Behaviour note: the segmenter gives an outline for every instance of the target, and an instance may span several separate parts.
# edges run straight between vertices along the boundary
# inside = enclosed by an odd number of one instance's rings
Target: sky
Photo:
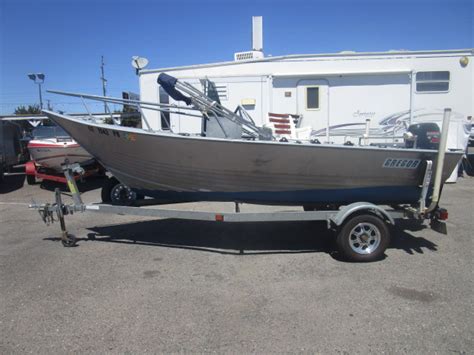
[[[108,96],[121,96],[122,91],[139,92],[138,79],[131,65],[131,56],[138,55],[149,59],[149,69],[233,60],[234,52],[251,50],[251,16],[263,16],[263,48],[265,55],[327,53],[351,50],[360,52],[371,51],[385,51],[393,49],[422,50],[474,48],[473,0],[305,0],[241,0],[159,1],[141,0],[0,0],[0,115],[11,114],[18,105],[39,104],[38,86],[27,77],[27,73],[44,73],[46,77],[43,87],[43,100],[45,107],[48,99],[54,109],[69,112],[85,112],[78,99],[46,93],[47,89],[98,94],[102,94],[100,67],[101,56],[104,56]],[[90,106],[93,111],[99,111],[102,105],[97,103]]]

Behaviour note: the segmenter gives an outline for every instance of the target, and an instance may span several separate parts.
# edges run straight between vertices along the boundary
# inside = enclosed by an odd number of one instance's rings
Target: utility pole
[[[106,86],[107,80],[105,79],[104,70],[104,56],[101,56],[101,77],[103,94],[104,98],[106,95]],[[108,113],[108,107],[105,101],[104,102],[104,112]]]

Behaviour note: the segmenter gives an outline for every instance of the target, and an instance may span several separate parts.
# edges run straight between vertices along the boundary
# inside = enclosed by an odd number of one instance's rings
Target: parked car
[[[22,135],[21,128],[14,123],[0,120],[0,181],[2,181],[5,173],[11,170],[12,167],[25,161],[27,157],[27,151],[21,139]]]

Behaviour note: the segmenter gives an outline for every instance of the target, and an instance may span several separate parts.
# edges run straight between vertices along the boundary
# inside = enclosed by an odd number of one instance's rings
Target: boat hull
[[[345,204],[357,201],[365,201],[375,203],[414,203],[418,201],[426,160],[435,160],[436,151],[403,149],[391,149],[375,147],[357,147],[258,141],[230,140],[211,138],[181,136],[172,134],[147,132],[139,129],[97,124],[47,111],[47,115],[65,130],[115,176],[123,183],[146,195],[159,198],[189,201],[234,201],[271,204],[298,205],[325,203]],[[443,180],[447,178],[462,154],[447,152]]]
[[[85,164],[90,162],[94,159],[87,151],[74,141],[68,142],[59,142],[54,138],[50,138],[48,139],[43,139],[33,140],[28,143],[28,150],[33,161],[38,165],[58,172],[62,171],[61,165],[65,163],[66,159],[71,163]]]

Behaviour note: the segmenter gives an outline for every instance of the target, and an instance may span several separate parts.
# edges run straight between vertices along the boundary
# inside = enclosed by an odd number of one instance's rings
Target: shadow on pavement
[[[278,254],[324,252],[329,254],[336,260],[343,260],[335,250],[334,239],[334,233],[327,229],[325,222],[282,222],[220,223],[204,221],[195,221],[172,219],[163,219],[88,228],[91,232],[84,238],[78,238],[79,243],[83,241],[93,241],[126,244],[134,244],[173,248],[178,248],[234,255]],[[400,249],[411,255],[419,253],[423,253],[427,250],[436,251],[437,245],[422,237],[416,237],[402,229],[418,230],[426,227],[418,225],[402,225],[392,229],[392,239],[389,249]],[[45,238],[49,240],[59,240],[59,238]]]
[[[434,243],[422,237],[417,237],[412,235],[408,231],[414,232],[429,228],[429,226],[425,225],[418,221],[406,220],[400,220],[392,229],[392,236],[391,243],[389,248],[393,248],[403,250],[407,253],[412,255],[415,254],[423,254],[425,250],[433,251],[437,251],[437,244]]]
[[[85,241],[93,241],[126,244],[134,244],[173,248],[178,248],[235,255],[244,254],[265,254],[327,252],[332,244],[331,233],[325,228],[325,224],[314,222],[238,223],[220,223],[204,221],[194,221],[174,219],[163,219],[99,227],[88,228],[91,232],[84,238],[78,238],[78,242]],[[59,241],[59,238],[45,238],[45,240]]]

